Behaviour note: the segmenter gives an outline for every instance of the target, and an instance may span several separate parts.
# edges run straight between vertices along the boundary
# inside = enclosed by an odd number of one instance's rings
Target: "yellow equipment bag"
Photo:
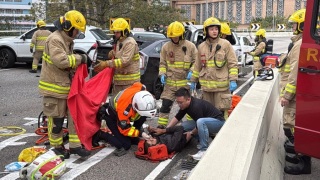
[[[18,160],[20,162],[26,162],[30,163],[34,161],[37,157],[46,152],[47,152],[47,151],[44,146],[33,146],[35,147],[31,147],[23,149],[19,155]]]

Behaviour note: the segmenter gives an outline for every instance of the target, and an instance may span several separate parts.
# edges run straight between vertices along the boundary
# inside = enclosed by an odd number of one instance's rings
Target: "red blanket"
[[[68,106],[75,125],[76,131],[81,142],[85,147],[86,149],[91,150],[92,148],[92,136],[99,130],[100,126],[96,119],[96,115],[99,107],[102,102],[105,102],[111,85],[113,70],[109,68],[107,68],[102,71],[88,81],[86,83],[85,79],[88,75],[87,69],[87,65],[83,64],[78,67],[74,77],[72,83],[70,91],[68,98]]]

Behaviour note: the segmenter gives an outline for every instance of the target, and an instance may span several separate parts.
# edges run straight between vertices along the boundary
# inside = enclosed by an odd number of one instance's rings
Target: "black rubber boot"
[[[298,164],[300,160],[300,157],[298,155],[294,154],[287,154],[285,157],[285,159],[286,161],[294,164]]]
[[[294,144],[288,143],[284,145],[285,151],[288,153],[296,154],[296,152],[294,148]]]
[[[290,128],[283,128],[285,135],[291,143],[294,143],[294,136]]]
[[[291,166],[286,166],[284,169],[285,173],[294,175],[307,174],[311,174],[311,157],[307,156],[301,156],[299,159],[299,163],[295,165]]]
[[[70,153],[63,147],[57,147],[59,148],[54,148],[53,151],[57,154],[59,154],[64,156],[64,159],[69,159],[70,157]]]
[[[90,155],[91,154],[89,150],[88,152],[87,150],[80,147],[76,147],[78,148],[70,148],[70,154],[76,154],[82,157],[86,157]]]

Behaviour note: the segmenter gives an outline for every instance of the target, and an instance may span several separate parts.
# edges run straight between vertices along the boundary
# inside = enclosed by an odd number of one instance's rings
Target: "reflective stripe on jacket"
[[[30,46],[30,48],[33,48],[35,45],[35,51],[42,51],[44,50],[45,42],[47,38],[51,33],[52,32],[48,30],[44,30],[40,29],[38,30],[33,34]]]
[[[140,80],[140,75],[139,62],[140,58],[138,45],[137,44],[135,40],[131,37],[126,37],[128,38],[121,39],[117,42],[115,56],[114,61],[113,59],[111,66],[116,69],[115,70],[113,81],[115,85],[130,85],[134,83],[135,82],[139,82]]]
[[[73,54],[73,44],[74,46],[73,38],[71,38],[63,31],[59,31],[57,30],[49,36],[46,41],[45,48],[43,53],[43,57],[42,68],[39,83],[39,89],[40,93],[44,96],[54,97],[63,99],[67,99],[70,89],[71,79],[70,79],[72,75],[71,71],[77,67],[81,62],[81,56],[77,54]]]
[[[138,137],[140,131],[133,126],[131,126],[130,122],[137,120],[141,117],[140,116],[137,112],[133,110],[132,105],[132,100],[134,96],[136,93],[146,89],[144,85],[139,82],[136,82],[131,86],[122,91],[119,92],[116,96],[111,99],[110,100],[110,106],[116,111],[118,118],[118,123],[117,121],[118,128],[121,134],[125,136],[136,137]]]
[[[198,55],[197,56],[198,51],[195,45],[189,41],[187,40],[180,40],[179,44],[174,44],[174,43],[170,41],[165,43],[162,48],[161,50],[160,57],[159,76],[163,74],[166,75],[167,81],[166,79],[166,84],[167,86],[178,87],[182,87],[187,85],[187,75],[191,68],[192,64],[196,61],[197,61]]]
[[[193,73],[191,79],[192,82],[200,82],[201,86],[204,91],[211,92],[225,91],[225,90],[229,89],[229,81],[236,81],[238,78],[238,69],[237,65],[238,63],[235,52],[232,46],[228,40],[217,38],[213,40],[208,39],[202,43],[198,47],[198,59],[195,63],[193,67]],[[220,45],[220,49],[216,51],[218,43]]]

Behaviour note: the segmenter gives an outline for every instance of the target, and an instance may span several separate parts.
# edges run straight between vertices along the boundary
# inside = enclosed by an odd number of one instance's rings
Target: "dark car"
[[[139,53],[140,53],[140,64],[141,84],[142,82],[146,86],[148,91],[152,93],[155,97],[157,99],[159,99],[161,94],[163,90],[163,88],[158,77],[159,70],[160,54],[161,49],[164,43],[165,43],[171,39],[163,39],[161,40],[152,41],[148,41],[139,47],[143,47],[142,48]],[[109,52],[112,48],[112,46],[109,42],[105,42],[97,41],[96,54],[94,59],[107,60],[108,58],[107,56]]]

